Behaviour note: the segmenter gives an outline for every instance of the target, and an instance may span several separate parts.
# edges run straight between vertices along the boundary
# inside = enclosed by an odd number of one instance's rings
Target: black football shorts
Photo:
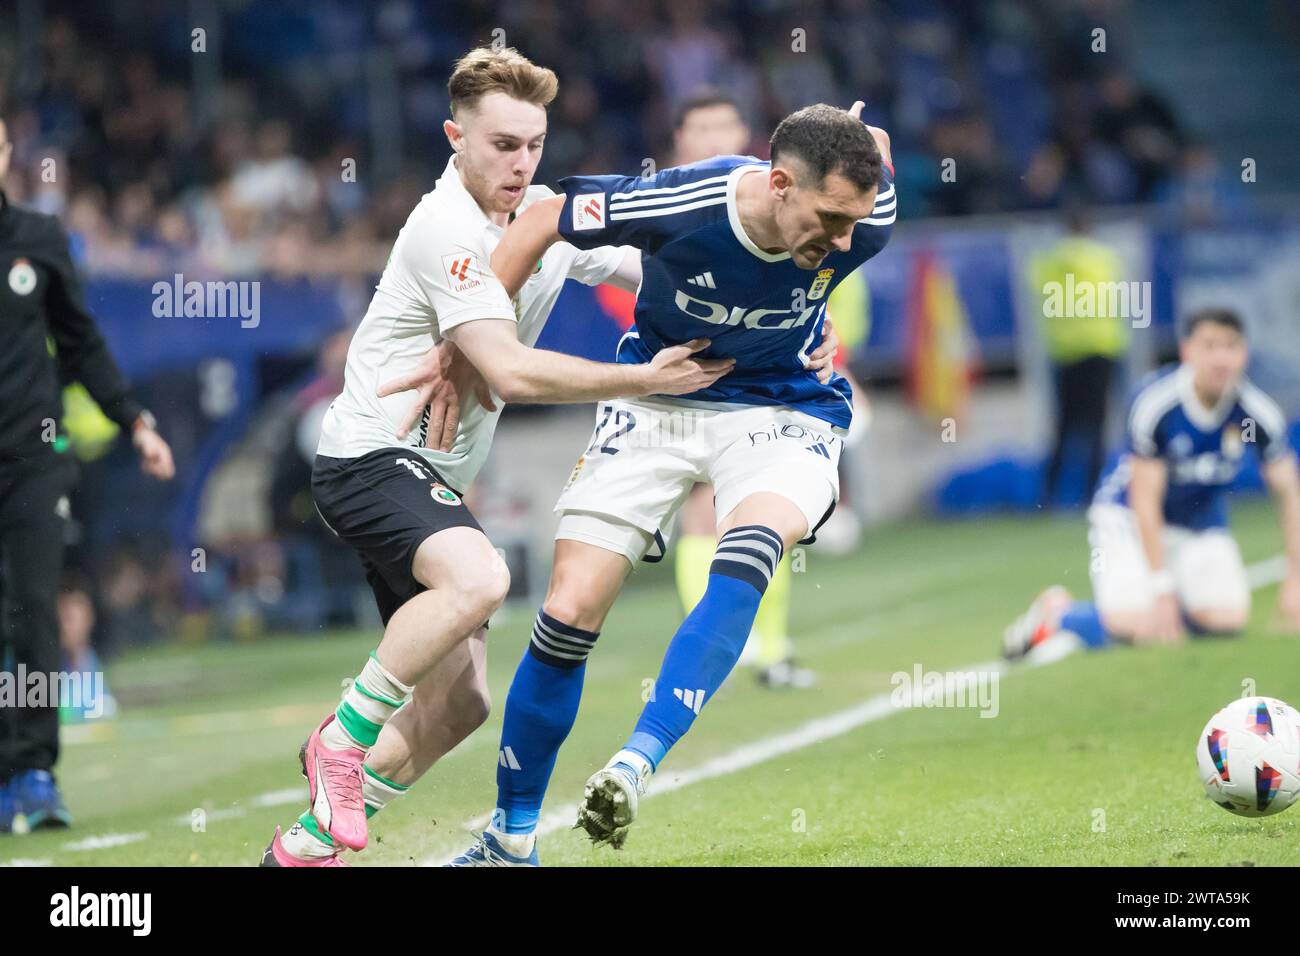
[[[457,489],[452,488],[429,463],[415,453],[401,448],[384,448],[353,459],[316,456],[312,474],[312,492],[318,512],[328,526],[359,553],[384,624],[401,605],[425,589],[412,574],[414,556],[421,543],[431,535],[454,526],[482,530]]]

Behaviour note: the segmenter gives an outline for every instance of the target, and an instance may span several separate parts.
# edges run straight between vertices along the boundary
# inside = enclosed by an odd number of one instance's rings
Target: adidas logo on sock
[[[706,272],[687,279],[688,284],[699,286],[710,289],[717,289],[713,278],[711,272]]]
[[[504,746],[499,753],[499,766],[512,770],[520,770],[521,767],[510,746]]]
[[[673,693],[675,697],[682,701],[684,705],[698,715],[703,705],[705,697],[705,689],[700,689],[694,690],[674,688]]]

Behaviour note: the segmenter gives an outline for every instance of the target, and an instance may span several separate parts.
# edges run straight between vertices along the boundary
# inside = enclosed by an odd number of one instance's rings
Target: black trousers
[[[20,462],[0,462],[0,661],[13,690],[21,696],[25,688],[18,683],[18,673],[55,673],[62,668],[56,603],[64,556],[67,506],[65,500],[76,478],[76,463],[71,458],[53,453],[40,459]],[[59,751],[58,701],[49,695],[44,706],[0,706],[0,783],[28,769],[53,770]],[[13,703],[32,703],[31,698],[21,697]]]
[[[1073,435],[1085,445],[1087,457],[1086,484],[1084,490],[1084,503],[1090,499],[1096,487],[1105,457],[1104,433],[1110,394],[1118,365],[1116,359],[1100,356],[1091,356],[1076,362],[1056,365],[1054,371],[1057,406],[1057,432],[1054,447],[1048,464],[1043,493],[1044,502],[1052,501],[1063,463],[1068,439]]]

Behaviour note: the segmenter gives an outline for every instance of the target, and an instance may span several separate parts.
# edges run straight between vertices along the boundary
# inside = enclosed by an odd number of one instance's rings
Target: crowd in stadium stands
[[[1216,173],[1213,155],[1189,142],[1168,106],[1119,67],[1124,50],[1100,58],[1088,49],[1092,27],[1123,4],[1057,0],[970,4],[953,0],[899,3],[844,0],[807,5],[751,0],[457,2],[449,19],[445,3],[397,0],[368,5],[339,0],[222,5],[221,23],[204,36],[210,52],[194,53],[188,6],[145,0],[122,10],[50,2],[37,54],[0,76],[0,99],[16,149],[10,194],[63,217],[76,237],[76,253],[89,272],[135,276],[374,275],[412,205],[440,173],[449,65],[474,43],[505,41],[555,69],[562,78],[539,180],[582,171],[638,171],[667,157],[673,107],[706,85],[737,97],[756,135],[751,151],[764,156],[766,134],[783,115],[812,101],[867,101],[866,119],[891,131],[903,218],[1056,207],[1078,196],[1102,204],[1185,198]],[[195,60],[220,48],[219,71],[211,88],[195,75]],[[944,159],[955,160],[955,180],[940,179]]]

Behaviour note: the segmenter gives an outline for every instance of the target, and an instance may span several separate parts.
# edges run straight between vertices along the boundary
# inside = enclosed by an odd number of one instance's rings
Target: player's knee
[[[466,563],[456,568],[445,583],[446,590],[474,616],[486,621],[501,606],[509,592],[511,580],[509,569],[504,560],[493,550],[480,560]]]
[[[1238,633],[1245,629],[1249,618],[1249,606],[1232,606],[1228,607],[1188,610],[1187,615],[1189,628],[1195,633],[1209,635],[1229,635]]]
[[[510,590],[511,578],[509,568],[500,556],[494,554],[494,560],[487,562],[487,566],[474,576],[469,590],[485,612],[484,619],[491,616],[504,602]]]
[[[558,588],[549,593],[543,605],[543,611],[550,617],[571,627],[598,633],[603,623],[604,609],[579,590],[570,588]]]
[[[809,520],[799,506],[785,495],[762,491],[747,496],[719,522],[718,531],[719,537],[740,526],[759,525],[774,531],[787,548],[807,536],[810,529]]]
[[[1098,605],[1098,611],[1104,630],[1110,635],[1121,640],[1132,640],[1137,633],[1146,617],[1149,613],[1149,609],[1136,607],[1109,607]]]

